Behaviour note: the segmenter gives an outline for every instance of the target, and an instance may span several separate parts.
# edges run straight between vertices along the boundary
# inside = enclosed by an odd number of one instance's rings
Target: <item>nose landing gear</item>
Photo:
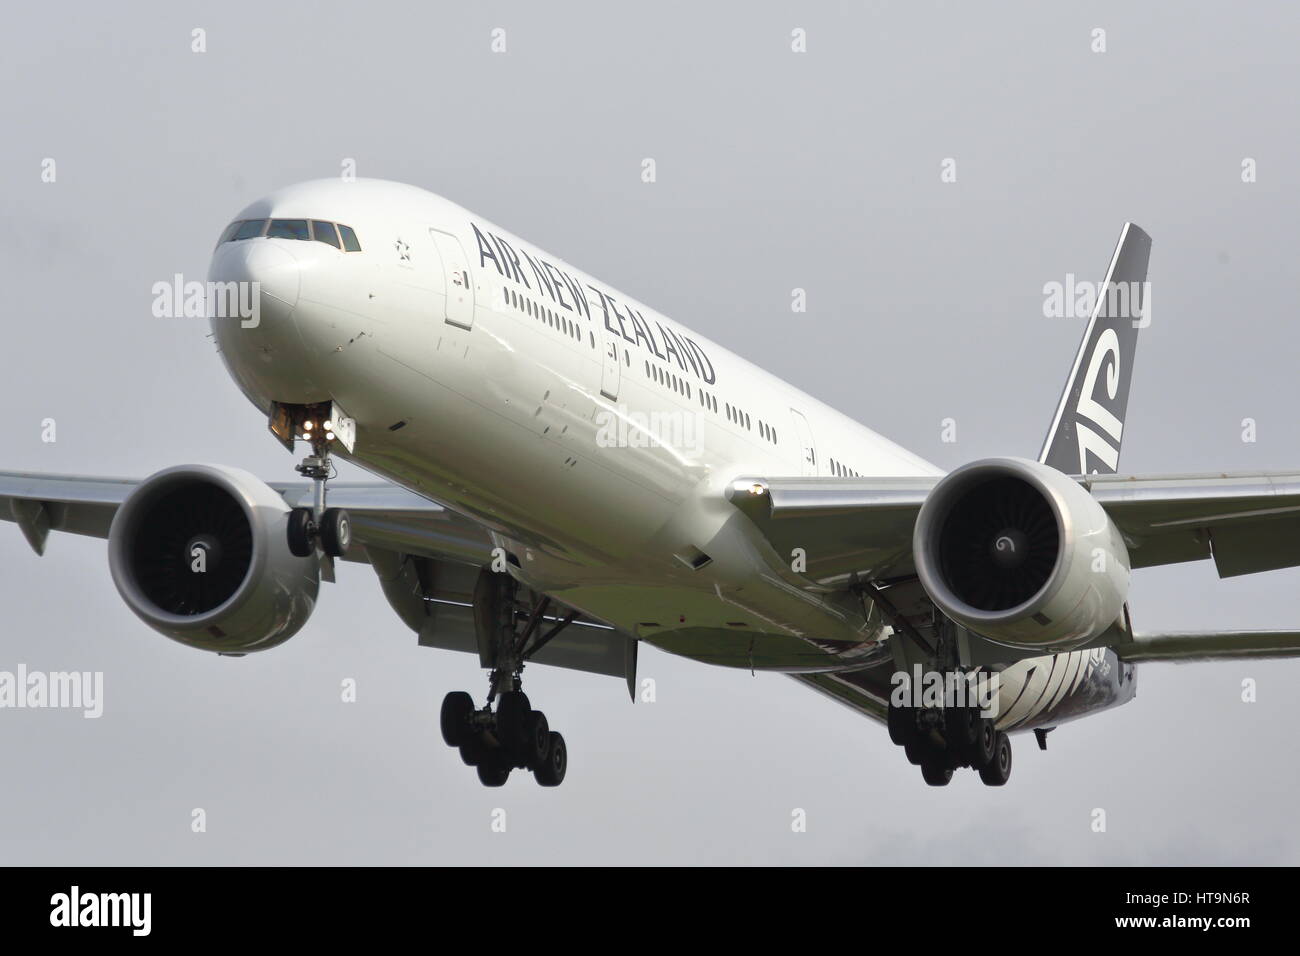
[[[326,483],[332,471],[327,442],[313,440],[313,454],[305,458],[295,470],[314,482],[314,504],[312,508],[296,508],[291,512],[287,529],[289,549],[297,557],[308,557],[318,544],[322,552],[332,558],[341,558],[346,555],[351,541],[350,518],[344,509],[326,507]]]
[[[326,507],[326,483],[333,473],[330,449],[337,437],[350,452],[355,433],[355,423],[344,416],[341,409],[332,404],[293,406],[276,404],[273,408],[270,424],[271,431],[292,451],[295,441],[307,441],[312,451],[294,470],[313,482],[313,507],[292,509],[287,527],[288,547],[296,557],[309,557],[317,547],[330,559],[345,557],[351,542],[351,524],[346,510]]]

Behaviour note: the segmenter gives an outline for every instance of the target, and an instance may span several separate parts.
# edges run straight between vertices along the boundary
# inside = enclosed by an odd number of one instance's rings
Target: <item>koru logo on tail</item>
[[[1123,426],[1122,421],[1101,404],[1096,399],[1097,380],[1107,359],[1112,360],[1106,367],[1105,387],[1108,401],[1116,401],[1120,382],[1121,356],[1118,336],[1114,329],[1108,328],[1102,331],[1093,347],[1086,375],[1075,408],[1076,415],[1091,421],[1104,433],[1106,438],[1077,419],[1075,424],[1079,458],[1079,474],[1088,474],[1087,459],[1089,452],[1107,465],[1112,473],[1117,469]]]

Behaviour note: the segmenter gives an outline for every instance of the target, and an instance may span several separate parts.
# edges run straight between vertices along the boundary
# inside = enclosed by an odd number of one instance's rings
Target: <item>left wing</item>
[[[1213,558],[1221,578],[1300,565],[1300,473],[1247,473],[1148,477],[1092,475],[1075,479],[1101,504],[1124,535],[1135,568]],[[863,479],[817,478],[745,478],[732,482],[727,498],[756,523],[780,554],[798,546],[807,550],[809,575],[823,584],[853,573],[872,579],[903,577],[912,574],[911,537],[917,514],[939,477]]]
[[[1149,567],[1213,557],[1220,578],[1300,566],[1300,473],[1259,473],[1190,476],[1138,477],[1093,475],[1079,481],[1101,504],[1126,537],[1134,567]]]
[[[1300,472],[1144,477],[1095,474],[1074,479],[1099,502],[1122,534],[1134,569],[1211,558],[1220,577],[1300,566]],[[903,618],[924,617],[924,594],[915,577],[912,534],[918,512],[940,477],[864,479],[818,478],[739,478],[728,487],[728,500],[751,519],[780,555],[800,547],[806,555],[807,576],[820,587],[843,587],[854,581],[866,583]],[[1280,657],[1300,654],[1300,631],[1268,631],[1213,634],[1123,635],[1131,639],[1115,648],[1126,660],[1173,660],[1252,656]]]
[[[1074,479],[1098,500],[1123,534],[1134,568],[1213,558],[1220,578],[1300,566],[1300,472],[1258,472],[1239,475],[1181,475],[1150,477],[1095,475]],[[939,477],[888,477],[884,479],[821,479],[817,477],[743,477],[733,482],[726,496],[758,526],[777,551],[784,555],[797,546],[806,550],[810,577],[825,585],[854,573],[869,579],[905,578],[914,572],[910,541],[917,514]]]
[[[726,493],[731,503],[750,517],[779,554],[788,555],[795,548],[803,549],[807,557],[807,576],[825,587],[843,583],[854,573],[876,581],[914,574],[911,552],[912,533],[919,510],[940,476],[868,479],[804,477],[776,478],[738,478]]]

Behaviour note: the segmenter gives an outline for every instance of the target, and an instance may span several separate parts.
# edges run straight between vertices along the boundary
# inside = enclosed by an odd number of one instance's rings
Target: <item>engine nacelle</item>
[[[1124,539],[1103,508],[1073,479],[1048,466],[1019,458],[981,460],[955,469],[933,488],[919,512],[914,532],[914,556],[920,580],[934,603],[949,617],[993,641],[1013,646],[1062,651],[1080,646],[1103,632],[1121,616],[1130,581],[1130,561]]]
[[[287,523],[290,509],[282,497],[258,478],[242,470],[206,465],[185,465],[162,470],[141,483],[118,509],[110,529],[108,548],[112,579],[129,608],[150,627],[183,644],[219,653],[240,654],[276,647],[297,632],[312,615],[319,588],[319,564],[316,556],[294,557],[287,545]]]

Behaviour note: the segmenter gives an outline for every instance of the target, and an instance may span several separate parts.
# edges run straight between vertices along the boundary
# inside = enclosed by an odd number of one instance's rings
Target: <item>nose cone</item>
[[[252,283],[254,291],[259,291],[264,303],[271,305],[273,311],[288,318],[297,304],[301,289],[300,264],[286,243],[254,239],[245,241],[225,243],[218,247],[211,266],[209,276],[212,281],[225,282]]]
[[[244,267],[250,280],[258,284],[262,294],[274,300],[283,308],[291,312],[297,304],[301,289],[301,272],[299,263],[287,243],[275,242],[252,241],[243,244],[248,247],[244,253]]]
[[[209,271],[210,283],[235,284],[239,292],[228,292],[226,297],[253,304],[253,314],[232,316],[217,310],[210,319],[213,333],[230,374],[249,398],[262,407],[270,402],[303,403],[322,400],[324,392],[312,383],[307,353],[297,329],[294,314],[300,298],[303,272],[290,242],[271,239],[254,239],[222,243],[216,250]]]

